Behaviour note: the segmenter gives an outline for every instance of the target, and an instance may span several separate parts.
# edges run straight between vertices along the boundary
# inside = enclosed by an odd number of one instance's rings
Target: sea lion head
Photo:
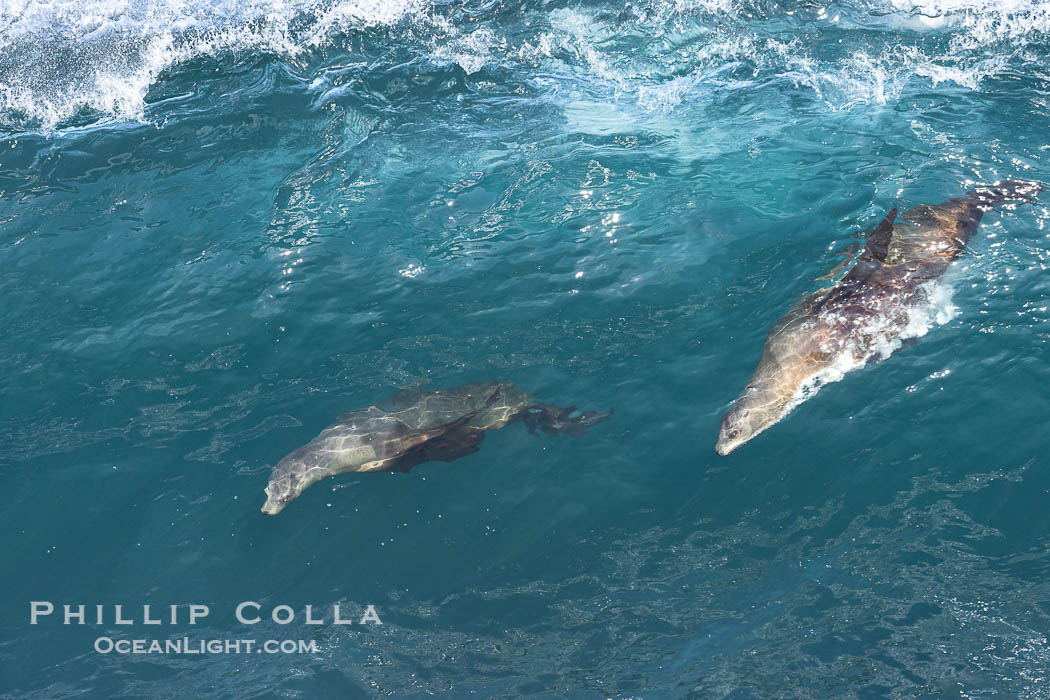
[[[271,476],[268,486],[264,489],[267,499],[261,510],[265,515],[276,515],[291,501],[298,497],[305,486],[297,476],[286,471],[275,468]]]
[[[722,419],[716,451],[720,455],[725,456],[779,420],[784,408],[784,402],[777,399],[774,392],[764,391],[760,386],[749,385]]]

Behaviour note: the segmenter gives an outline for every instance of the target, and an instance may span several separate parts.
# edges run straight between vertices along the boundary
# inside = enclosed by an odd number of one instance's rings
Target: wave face
[[[724,458],[714,453],[721,418],[758,363],[766,333],[801,297],[841,277],[862,232],[892,209],[937,203],[998,179],[1050,180],[1050,4],[1025,0],[573,0],[0,0],[0,469],[6,497],[0,510],[0,600],[10,603],[0,635],[0,698],[506,697],[567,698],[1046,697],[1050,620],[1050,468],[1043,422],[1050,413],[1050,193],[987,213],[967,249],[900,328],[869,327],[873,353],[813,378],[780,422]],[[581,438],[537,436],[510,425],[455,462],[421,464],[409,474],[346,474],[317,483],[273,519],[259,512],[270,467],[347,412],[377,403],[405,386],[447,387],[493,379],[512,382],[544,403],[616,412]],[[197,627],[27,624],[28,601],[92,605],[209,604],[212,615]],[[96,638],[315,639],[316,655],[143,656],[95,653]],[[374,603],[383,627],[274,625],[266,614],[277,605],[328,610],[337,603],[354,617]],[[239,602],[261,602],[264,621],[247,629],[232,617]]]

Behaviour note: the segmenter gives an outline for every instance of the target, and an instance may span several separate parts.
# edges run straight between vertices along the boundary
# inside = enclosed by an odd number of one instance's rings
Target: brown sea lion
[[[574,416],[574,406],[566,409],[533,401],[530,395],[508,382],[488,381],[425,392],[419,390],[404,392],[381,404],[345,414],[309,443],[286,456],[273,469],[265,491],[267,499],[262,508],[263,513],[275,515],[311,485],[324,477],[345,472],[408,471],[416,465],[429,461],[451,461],[476,451],[486,431],[496,430],[516,421],[523,421],[531,433],[539,429],[549,433],[579,436],[588,428],[606,419],[612,412],[586,411]]]
[[[1044,188],[1037,182],[1005,181],[993,186],[979,188],[935,206],[920,205],[899,216],[894,208],[868,237],[865,247],[848,273],[834,286],[811,295],[778,321],[766,337],[763,355],[749,383],[722,420],[716,451],[724,456],[774,424],[808,396],[806,389],[818,386],[822,377],[836,378],[843,372],[863,366],[870,359],[880,359],[899,347],[915,309],[927,300],[927,283],[939,278],[962,252],[986,212],[1008,201],[1029,201]]]

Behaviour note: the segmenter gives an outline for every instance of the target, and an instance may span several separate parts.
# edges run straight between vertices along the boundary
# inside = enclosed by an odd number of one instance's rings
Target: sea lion
[[[477,451],[486,431],[499,429],[515,421],[523,421],[532,434],[538,429],[554,434],[582,435],[585,430],[609,417],[613,412],[586,411],[574,416],[575,407],[564,408],[532,401],[531,396],[508,382],[487,381],[425,392],[418,390],[404,392],[378,405],[345,414],[308,444],[290,453],[273,468],[265,492],[267,498],[262,508],[263,513],[274,516],[311,485],[324,477],[344,472],[407,471],[424,462],[437,460],[449,462]]]
[[[725,456],[769,427],[807,397],[806,389],[818,386],[822,377],[833,377],[864,365],[870,358],[883,359],[898,348],[912,312],[926,300],[926,283],[938,279],[962,252],[976,230],[984,213],[1008,201],[1029,201],[1044,188],[1038,183],[1026,181],[1004,181],[993,186],[981,187],[935,206],[920,205],[899,216],[894,208],[871,234],[853,266],[836,285],[811,295],[782,317],[766,337],[763,354],[753,376],[721,422],[716,452]]]

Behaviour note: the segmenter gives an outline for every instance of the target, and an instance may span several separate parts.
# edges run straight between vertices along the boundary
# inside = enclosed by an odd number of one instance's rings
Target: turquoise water
[[[1028,0],[857,0],[784,4],[730,0],[622,3],[255,0],[251,2],[0,1],[0,396],[0,462],[3,472],[0,690],[6,698],[303,697],[1046,697],[1050,659],[1050,473],[1047,457],[1050,315],[1050,198],[993,212],[947,278],[919,343],[830,385],[728,458],[714,454],[719,420],[758,362],[765,333],[889,208],[939,202],[1001,177],[1050,181],[1050,5]],[[425,380],[434,388],[491,378],[514,381],[544,401],[617,412],[579,439],[530,435],[518,424],[488,435],[479,453],[400,474],[345,475],[317,484],[273,519],[259,513],[270,466],[342,415]],[[98,654],[99,638],[314,639],[314,654]],[[212,614],[198,625],[61,625],[61,604],[143,606],[208,604]],[[374,604],[384,625],[304,626],[301,611],[339,603],[354,614]],[[232,610],[244,600],[295,608],[294,624],[239,625]],[[52,601],[60,612],[30,626],[30,601]]]

